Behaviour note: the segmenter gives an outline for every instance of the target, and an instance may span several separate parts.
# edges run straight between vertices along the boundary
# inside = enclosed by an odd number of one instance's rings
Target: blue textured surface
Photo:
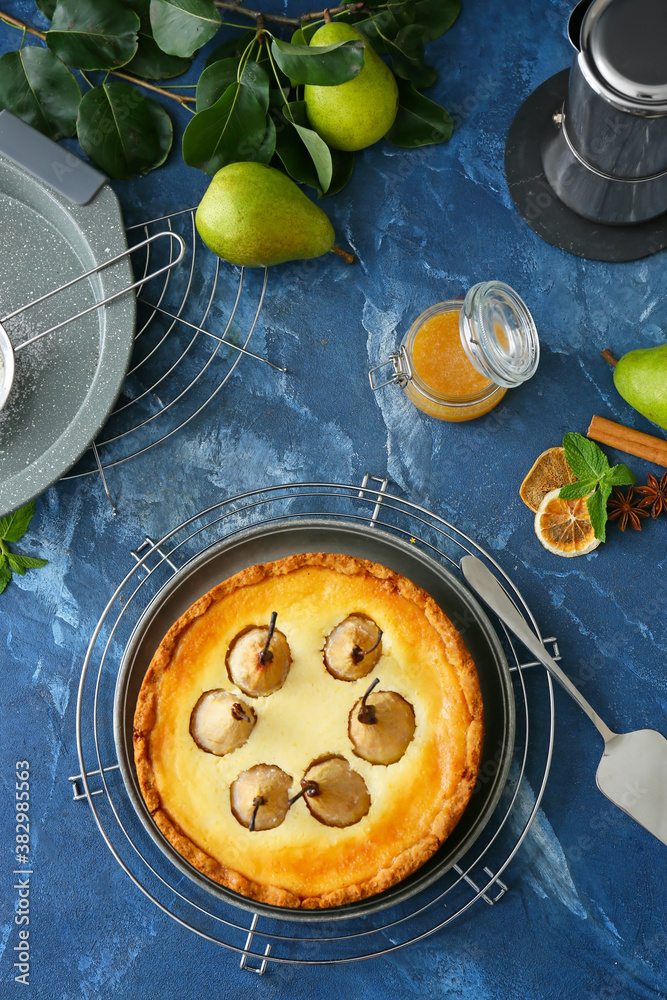
[[[449,518],[491,551],[527,596],[544,634],[558,635],[565,668],[611,726],[622,731],[647,725],[667,732],[666,520],[645,523],[641,534],[611,530],[609,543],[588,557],[564,563],[542,550],[516,489],[538,453],[570,430],[585,431],[593,412],[654,432],[616,393],[599,350],[608,345],[615,353],[664,341],[667,322],[665,255],[617,266],[581,261],[544,244],[520,221],[509,198],[502,169],[504,138],[517,107],[533,88],[571,61],[564,29],[569,3],[543,0],[508,5],[492,0],[467,0],[459,21],[428,53],[441,74],[433,92],[461,121],[450,144],[412,153],[382,143],[359,155],[352,184],[326,204],[341,243],[350,243],[360,261],[351,269],[332,257],[307,270],[287,264],[271,273],[267,306],[251,346],[288,366],[283,377],[246,358],[221,399],[172,440],[109,474],[120,513],[114,518],[96,477],[60,484],[41,498],[25,547],[49,558],[49,567],[13,581],[0,599],[1,754],[0,996],[20,995],[11,973],[14,945],[12,872],[14,760],[31,760],[34,869],[31,903],[32,995],[41,998],[145,997],[172,1000],[251,995],[262,997],[453,997],[480,1000],[516,997],[666,997],[665,848],[614,808],[594,788],[601,741],[580,710],[557,690],[557,731],[553,769],[536,826],[506,875],[511,890],[495,909],[480,904],[445,932],[380,962],[333,969],[271,968],[263,979],[240,972],[235,957],[197,938],[156,910],[127,879],[103,844],[85,804],[73,805],[67,776],[77,771],[74,725],[77,684],[86,643],[111,593],[131,564],[129,553],[147,533],[155,538],[196,510],[258,484],[303,480],[358,481],[365,470],[392,477],[397,491]],[[527,299],[540,332],[543,354],[538,375],[485,419],[466,425],[445,425],[421,415],[396,388],[370,393],[366,370],[389,353],[418,312],[434,302],[461,295],[475,280],[505,279]],[[164,168],[142,180],[114,184],[129,222],[189,205],[203,193],[208,180],[182,164],[177,148]],[[4,9],[38,24],[33,3],[5,0]],[[19,35],[2,25],[0,49],[16,48]],[[179,134],[189,116],[168,101]],[[635,459],[630,463],[642,480],[651,467]]]

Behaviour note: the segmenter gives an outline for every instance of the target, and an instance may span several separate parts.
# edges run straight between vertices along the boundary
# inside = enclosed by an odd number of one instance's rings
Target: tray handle
[[[59,145],[4,109],[0,114],[0,155],[4,157],[64,197],[74,205],[83,206],[90,202],[107,181],[106,177],[67,149]]]

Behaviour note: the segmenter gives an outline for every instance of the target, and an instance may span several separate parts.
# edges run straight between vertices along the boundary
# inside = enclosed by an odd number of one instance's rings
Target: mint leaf
[[[564,485],[559,492],[559,497],[565,500],[573,500],[587,496],[587,509],[596,538],[604,542],[606,538],[607,502],[611,494],[613,486],[634,484],[637,478],[625,464],[619,464],[610,469],[608,459],[596,443],[577,433],[566,433],[563,439],[563,446],[566,460],[577,478],[576,482]]]
[[[588,479],[590,480],[579,480],[574,483],[566,484],[560,489],[559,498],[568,500],[572,500],[587,496],[594,492],[598,484],[598,480]]]
[[[592,526],[593,526],[595,537],[604,542],[606,541],[606,532],[605,527],[607,519],[607,502],[611,493],[612,488],[604,483],[601,483],[599,488],[587,501],[587,507]]]
[[[31,502],[19,510],[0,519],[0,594],[4,591],[14,572],[20,575],[24,575],[27,569],[39,568],[47,564],[47,560],[36,557],[22,555],[10,551],[6,543],[19,541],[25,534],[35,511],[35,503]]]
[[[7,555],[7,559],[12,571],[17,573],[20,575],[25,575],[25,570],[19,561],[19,557],[8,551]]]
[[[583,480],[589,480],[593,479],[597,481],[609,470],[609,463],[604,453],[594,442],[577,433],[570,432],[565,434],[563,441],[566,461],[578,479]]]
[[[19,555],[12,553],[8,553],[7,556],[10,566],[14,572],[24,575],[26,569],[39,568],[47,564],[48,560],[34,557]]]
[[[609,470],[603,477],[603,481],[611,486],[626,485],[632,485],[636,483],[636,477],[628,467],[624,464],[618,464]]]
[[[34,501],[16,511],[0,519],[0,538],[6,541],[15,542],[21,539],[26,532],[35,510],[35,504]]]

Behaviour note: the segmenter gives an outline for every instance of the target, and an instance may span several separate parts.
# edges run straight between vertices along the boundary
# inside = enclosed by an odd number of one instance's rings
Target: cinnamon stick
[[[644,433],[595,415],[592,419],[586,435],[596,441],[631,455],[642,458],[661,466],[667,467],[667,440]]]

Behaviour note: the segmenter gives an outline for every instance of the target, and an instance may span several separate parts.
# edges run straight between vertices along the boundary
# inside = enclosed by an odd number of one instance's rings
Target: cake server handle
[[[586,714],[599,731],[606,743],[616,735],[606,725],[552,657],[530,628],[496,578],[481,560],[474,556],[468,555],[462,558],[460,564],[463,575],[467,583],[511,630],[534,656],[541,662]]]

